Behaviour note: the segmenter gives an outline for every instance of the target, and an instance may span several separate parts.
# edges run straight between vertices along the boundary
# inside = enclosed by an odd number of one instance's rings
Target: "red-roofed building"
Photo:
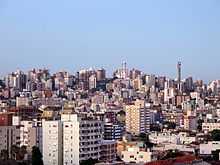
[[[192,155],[185,155],[185,156],[173,158],[171,158],[164,160],[158,160],[160,161],[146,163],[145,165],[175,165],[179,164],[184,165],[196,164],[200,164],[203,163],[204,165],[209,163],[203,162],[203,160]]]

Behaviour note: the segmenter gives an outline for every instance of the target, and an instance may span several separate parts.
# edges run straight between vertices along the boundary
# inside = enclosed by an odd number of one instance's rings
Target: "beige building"
[[[184,116],[184,129],[189,130],[197,130],[197,119],[198,121],[197,116]]]
[[[29,106],[29,99],[26,97],[17,97],[16,100],[16,107],[25,106]]]
[[[216,130],[214,129],[220,130],[220,122],[215,123],[211,122],[210,123],[206,122],[207,123],[202,123],[202,130],[205,131],[211,131]]]
[[[188,101],[186,100],[190,99],[190,96],[186,95],[177,95],[176,98],[176,106],[181,106],[183,101]]]
[[[191,136],[188,135],[190,134],[185,132],[175,133],[176,134],[169,132],[164,132],[160,133],[156,132],[158,133],[151,133],[149,136],[149,138],[152,143],[159,144],[168,144],[166,143],[175,144],[190,144],[191,142],[195,142],[197,141],[197,137]]]
[[[122,160],[127,163],[144,163],[157,161],[157,152],[149,151],[151,150],[146,150],[145,148],[133,147],[129,147],[126,151],[122,151]]]
[[[212,151],[219,150],[220,148],[220,142],[218,141],[210,141],[207,143],[200,144],[200,151],[199,151],[201,155],[211,155],[212,153]]]
[[[124,106],[124,109],[126,113],[126,131],[132,133],[130,134],[138,135],[141,133],[146,133],[150,131],[150,122],[149,113],[149,109],[146,108],[144,100],[137,100],[134,105],[130,105]]]
[[[22,118],[18,116],[13,116],[12,119],[13,120],[12,123],[14,126],[19,126],[20,128],[20,146],[26,146],[28,154],[31,154],[32,148],[34,146],[40,147],[39,148],[42,153],[42,127],[38,125],[37,121],[31,120],[19,120]]]
[[[196,152],[196,148],[191,146],[187,144],[188,145],[180,144],[176,144],[172,143],[174,144],[166,143],[168,144],[159,144],[151,149],[154,151],[163,151],[161,152],[171,150],[177,150],[183,152],[189,152],[194,153]]]
[[[20,126],[0,126],[0,150],[4,149],[8,149],[6,150],[10,151],[11,146],[15,145],[20,146]]]
[[[43,148],[42,144],[43,146],[42,141],[43,136],[42,133],[42,127],[38,126],[32,126],[34,127],[29,127],[28,130],[28,144],[27,149],[30,155],[31,153],[33,145],[34,146],[40,147],[39,148],[42,154],[42,146]]]
[[[122,151],[126,151],[128,147],[136,147],[137,143],[136,141],[132,141],[128,142],[129,141],[125,140],[124,136],[122,141],[117,141],[117,154],[121,159],[122,155]]]
[[[141,89],[141,87],[143,84],[143,82],[141,78],[138,78],[133,80],[133,85],[134,89]]]

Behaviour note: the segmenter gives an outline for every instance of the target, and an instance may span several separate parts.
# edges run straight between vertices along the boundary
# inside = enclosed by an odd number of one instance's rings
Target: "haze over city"
[[[194,79],[202,79],[207,83],[220,77],[219,72],[212,72],[219,69],[220,53],[220,23],[219,19],[220,13],[220,3],[218,0],[212,1],[199,0],[191,1],[190,0],[182,1],[161,0],[157,1],[119,1],[115,0],[109,1],[72,1],[66,2],[56,1],[27,1],[23,0],[19,1],[11,0],[13,1],[0,1],[0,71],[1,69],[0,77],[2,78],[7,74],[19,68],[26,72],[31,68],[48,68],[53,72],[64,70],[74,74],[77,70],[92,68],[97,69],[101,67],[105,68],[109,77],[111,76],[114,70],[120,68],[121,62],[126,61],[129,69],[136,68],[146,73],[153,74],[160,76],[165,75],[170,78],[176,78],[176,63],[178,60],[182,61],[183,77],[193,76]]]

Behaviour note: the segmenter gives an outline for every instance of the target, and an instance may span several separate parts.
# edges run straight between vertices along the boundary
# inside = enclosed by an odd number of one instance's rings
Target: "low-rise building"
[[[135,147],[129,147],[126,151],[122,151],[122,160],[127,163],[144,163],[157,161],[157,152],[153,151],[150,151],[150,149]]]
[[[195,136],[190,136],[189,133],[185,132],[174,133],[170,132],[164,132],[160,133],[158,132],[156,133],[152,133],[149,135],[149,139],[152,143],[159,144],[167,143],[178,144],[189,144],[193,142],[196,142],[197,141],[197,137]]]
[[[212,151],[219,150],[220,148],[220,141],[210,141],[207,143],[200,144],[200,152],[199,150],[200,155],[211,155],[212,153]]]
[[[154,151],[164,151],[173,150],[177,150],[182,152],[186,152],[195,153],[196,151],[196,147],[191,146],[191,145],[176,144],[172,144],[168,143],[170,144],[160,144],[156,146],[155,146],[151,149]]]
[[[211,131],[216,130],[214,129],[220,130],[220,122],[205,122],[203,123],[202,124],[202,130],[205,131]]]

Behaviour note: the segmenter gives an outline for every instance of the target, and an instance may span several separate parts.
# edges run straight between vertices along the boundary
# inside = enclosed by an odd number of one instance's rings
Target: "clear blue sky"
[[[183,77],[192,76],[196,79],[200,78],[207,82],[220,78],[220,0],[76,0],[58,0],[0,0],[0,77],[19,68],[26,72],[32,68],[40,68],[44,67],[48,68],[53,72],[64,70],[74,74],[77,70],[86,69],[91,66],[95,69],[102,67],[106,69],[109,77],[114,70],[121,68],[121,62],[126,60],[128,68],[136,68],[148,74],[152,73],[161,76],[165,75],[169,78],[173,78],[177,77],[177,61],[181,59]]]

